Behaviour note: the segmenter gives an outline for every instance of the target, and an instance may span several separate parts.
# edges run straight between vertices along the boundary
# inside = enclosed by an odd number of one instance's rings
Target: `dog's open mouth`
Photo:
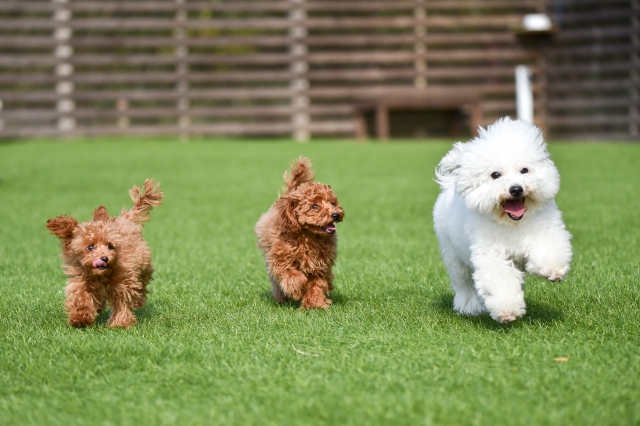
[[[336,227],[334,223],[332,223],[329,225],[321,227],[323,231],[327,233],[327,234],[331,234],[335,233],[336,229]]]
[[[102,260],[98,258],[93,261],[92,266],[100,270],[105,270],[107,267],[107,263]]]
[[[525,198],[520,198],[522,199],[517,199],[507,200],[503,203],[503,207],[504,211],[509,217],[511,219],[515,221],[519,221],[523,218],[524,214],[527,209],[524,203]]]

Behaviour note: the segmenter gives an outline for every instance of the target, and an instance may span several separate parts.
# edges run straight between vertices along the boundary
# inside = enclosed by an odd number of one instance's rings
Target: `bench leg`
[[[379,140],[387,140],[389,137],[389,127],[388,108],[384,105],[379,105],[376,109],[376,118],[377,132],[377,136]]]
[[[482,109],[479,102],[472,105],[471,114],[471,134],[474,136],[478,136],[478,129],[481,124],[482,120]]]
[[[355,136],[357,140],[363,141],[367,139],[367,133],[365,117],[364,112],[358,111],[355,117]]]

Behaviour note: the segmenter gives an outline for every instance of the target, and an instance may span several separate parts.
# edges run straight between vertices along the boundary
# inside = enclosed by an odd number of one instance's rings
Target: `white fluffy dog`
[[[525,272],[541,276],[555,282],[564,279],[569,270],[572,254],[570,242],[571,236],[566,229],[554,198],[559,189],[560,176],[547,150],[539,128],[526,122],[505,117],[484,129],[480,128],[478,137],[467,143],[457,142],[436,168],[437,181],[442,190],[435,204],[433,215],[437,237],[454,293],[454,310],[462,314],[477,315],[488,311],[493,319],[503,323],[510,322],[526,314],[523,290]]]

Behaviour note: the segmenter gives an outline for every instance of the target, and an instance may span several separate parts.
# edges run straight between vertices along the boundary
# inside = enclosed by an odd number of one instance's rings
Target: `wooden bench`
[[[470,130],[472,135],[477,136],[477,131],[482,119],[481,95],[449,89],[428,89],[411,89],[383,90],[373,91],[369,94],[359,96],[354,99],[356,120],[355,127],[355,138],[362,140],[367,138],[365,115],[368,112],[374,112],[377,136],[378,140],[385,140],[389,138],[389,111],[393,109],[414,109],[453,110],[466,111],[470,113]]]

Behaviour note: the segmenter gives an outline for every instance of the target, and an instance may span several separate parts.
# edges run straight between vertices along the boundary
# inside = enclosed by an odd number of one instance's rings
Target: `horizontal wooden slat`
[[[555,64],[549,64],[546,69],[547,75],[555,77],[565,75],[575,76],[581,73],[597,74],[623,72],[628,72],[634,69],[638,69],[636,65],[630,62],[614,62],[610,61],[596,62],[589,61],[584,63],[573,63],[557,65]]]
[[[564,59],[569,58],[601,56],[609,56],[623,54],[628,54],[632,52],[640,52],[640,46],[622,45],[622,46],[615,44],[594,44],[587,47],[575,47],[575,46],[551,48],[546,50],[546,52],[550,57],[554,57],[558,56]]]
[[[339,121],[314,121],[310,124],[309,128],[312,133],[317,134],[333,134],[340,133],[342,134],[347,133],[352,134],[355,130],[355,124],[353,120],[343,120]]]
[[[588,40],[595,41],[605,40],[612,38],[630,36],[636,34],[640,34],[640,28],[635,28],[630,26],[606,27],[591,26],[587,28],[576,28],[564,29],[554,36],[557,42],[571,42]]]
[[[49,92],[36,91],[22,92],[0,92],[0,99],[8,100],[39,101],[63,99],[88,100],[113,100],[118,99],[141,100],[158,100],[165,99],[170,100],[185,97],[192,99],[211,99],[215,100],[226,99],[274,99],[291,97],[295,92],[289,89],[250,88],[234,89],[195,90],[183,92],[166,90],[137,90],[117,91],[113,90],[97,91],[75,91],[68,94],[60,94]]]
[[[501,16],[490,15],[486,16],[431,16],[421,20],[410,17],[370,18],[310,18],[305,21],[305,26],[309,29],[368,29],[385,27],[390,28],[411,28],[420,24],[435,28],[458,27],[487,27],[502,28],[520,24],[522,18],[518,16]],[[175,19],[130,18],[117,20],[113,19],[95,18],[97,19],[74,19],[63,24],[75,30],[172,30],[176,25]],[[286,29],[292,26],[292,21],[288,19],[270,18],[254,18],[252,19],[225,19],[185,20],[182,24],[182,28],[203,29]],[[53,20],[41,19],[24,19],[18,20],[0,19],[0,27],[6,30],[26,30],[34,28],[54,28],[61,25]]]
[[[362,35],[345,34],[337,35],[312,35],[305,37],[303,42],[309,46],[351,46],[355,47],[376,46],[412,45],[418,42],[424,43],[428,46],[436,46],[458,44],[515,44],[519,41],[514,33],[487,33],[462,34],[432,33],[422,36],[408,34]],[[295,38],[287,36],[244,36],[188,37],[179,40],[173,37],[163,36],[154,37],[142,36],[120,37],[104,37],[94,36],[72,37],[66,43],[75,48],[84,48],[107,47],[111,48],[128,47],[171,47],[179,45],[194,47],[238,46],[265,47],[281,47],[288,46]],[[60,43],[51,37],[37,36],[16,36],[0,35],[0,46],[7,47],[52,47]]]
[[[594,8],[594,9],[582,12],[564,12],[562,15],[562,20],[563,24],[582,24],[591,22],[596,24],[601,25],[606,21],[619,19],[622,20],[626,20],[633,16],[640,16],[640,10],[634,11],[627,8],[613,9],[600,9]]]
[[[57,129],[48,127],[25,129],[7,129],[0,131],[0,136],[11,136],[15,137],[26,136],[57,136],[61,135],[70,136],[93,135],[116,135],[120,134],[133,135],[146,135],[177,134],[187,129],[178,126],[158,125],[148,125],[146,126],[132,126],[121,128],[114,126],[104,126],[78,127],[70,131],[61,131]],[[224,135],[233,135],[237,136],[248,135],[289,135],[293,129],[290,123],[232,123],[228,124],[196,125],[187,127],[189,131],[194,133]]]
[[[462,61],[466,62],[479,61],[483,62],[500,60],[514,62],[535,59],[536,53],[520,49],[489,49],[482,51],[464,49],[452,50],[428,51],[423,54],[417,54],[413,52],[391,52],[387,51],[371,52],[321,52],[296,56],[286,53],[219,55],[206,55],[202,54],[190,55],[180,58],[173,55],[73,55],[64,61],[78,65],[168,65],[180,62],[191,64],[253,64],[276,65],[288,64],[295,60],[303,60],[313,64],[326,64],[339,63],[343,64],[362,63],[404,63],[422,59],[429,61]],[[8,66],[17,67],[39,65],[54,65],[62,60],[52,55],[0,55],[0,66]]]
[[[366,67],[354,69],[340,69],[309,71],[305,76],[312,81],[380,81],[401,78],[412,78],[416,76],[424,76],[428,78],[469,79],[496,78],[513,77],[515,67],[502,65],[498,66],[482,64],[476,66],[454,67],[438,67],[428,68],[423,71],[417,71],[412,67],[387,69]],[[125,83],[138,84],[142,82],[147,83],[169,83],[181,80],[193,83],[237,82],[286,82],[296,74],[288,71],[219,71],[217,72],[193,72],[183,75],[171,72],[115,72],[75,73],[65,79],[77,83],[90,83],[94,84]],[[55,83],[61,79],[52,73],[17,73],[0,73],[0,83]],[[538,67],[530,67],[533,73],[538,73]],[[629,70],[628,65],[621,70]]]
[[[619,126],[620,128],[615,131],[595,131],[598,129],[593,129],[588,133],[583,133],[584,128],[581,126],[577,126],[569,128],[565,126],[554,130],[554,140],[568,140],[582,142],[586,142],[588,141],[602,143],[600,142],[616,141],[637,142],[637,137],[632,137],[628,131],[627,127]]]
[[[316,105],[305,108],[294,108],[290,106],[271,105],[267,106],[236,106],[214,107],[197,107],[180,110],[176,108],[133,108],[122,110],[101,108],[97,109],[82,108],[68,112],[60,112],[48,109],[40,109],[0,110],[0,119],[16,120],[51,119],[62,117],[85,118],[115,118],[119,117],[140,118],[176,118],[187,113],[192,117],[245,117],[250,116],[273,117],[285,117],[297,112],[320,116],[325,115],[348,115],[354,113],[354,108],[349,105]]]
[[[287,1],[232,1],[216,2],[194,1],[179,5],[173,1],[93,1],[83,0],[66,4],[63,6],[77,12],[143,12],[176,11],[179,7],[185,10],[241,11],[288,11],[292,4]],[[391,1],[371,0],[364,2],[324,1],[307,1],[299,6],[310,11],[361,11],[384,10],[413,10],[416,6],[416,2],[403,0]],[[472,0],[460,1],[429,1],[426,5],[431,10],[463,10],[487,8],[492,10],[505,9],[535,9],[540,3],[536,0],[518,0],[518,2],[506,2],[502,0],[484,0],[480,3]],[[0,4],[0,11],[30,11],[53,10],[59,6],[49,1],[6,1]]]
[[[555,99],[547,102],[547,107],[553,110],[575,110],[595,108],[607,108],[636,106],[640,107],[640,98],[635,100],[623,97],[619,98],[613,98],[601,97],[589,99],[590,98],[576,97],[575,98],[563,99]]]
[[[361,87],[329,87],[311,88],[305,91],[295,92],[289,89],[277,89],[264,88],[250,89],[246,88],[234,89],[221,89],[193,90],[184,92],[164,90],[137,90],[117,91],[113,90],[97,91],[78,91],[67,94],[59,94],[47,91],[11,92],[0,92],[0,99],[38,102],[62,99],[89,100],[115,100],[119,99],[144,100],[177,99],[183,97],[191,99],[210,99],[214,100],[231,99],[269,99],[288,98],[298,93],[311,97],[322,98],[344,98],[364,96],[376,91],[383,91],[406,88],[406,86],[373,86],[369,85]],[[471,92],[499,94],[513,94],[515,89],[513,83],[489,83],[481,85],[468,85],[460,84],[455,86],[455,90]],[[540,87],[534,83],[531,88],[536,92]],[[442,86],[443,92],[453,91],[453,89]]]
[[[373,92],[379,91],[383,92],[387,90],[400,89],[406,89],[406,86],[390,86],[343,87],[334,87],[312,88],[307,91],[308,96],[318,98],[340,98],[359,97],[369,95]],[[443,86],[441,88],[445,93],[448,91],[454,91],[486,94],[484,93],[499,94],[513,94],[516,86],[512,83],[489,83],[481,85],[470,85],[458,84],[454,88]],[[535,84],[531,86],[534,91],[539,90],[539,86]]]
[[[550,125],[570,125],[589,126],[608,125],[640,123],[640,118],[632,119],[629,115],[613,116],[606,114],[600,114],[598,115],[578,116],[564,117],[550,116],[548,119]]]
[[[552,91],[558,92],[565,91],[585,91],[608,90],[615,90],[636,88],[640,88],[640,82],[636,82],[634,83],[630,81],[620,80],[595,80],[593,81],[563,82],[554,82],[552,81],[548,82],[548,88]]]

